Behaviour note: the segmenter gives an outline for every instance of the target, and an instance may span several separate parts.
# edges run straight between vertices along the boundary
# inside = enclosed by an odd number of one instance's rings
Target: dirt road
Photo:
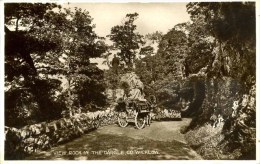
[[[180,121],[153,122],[150,127],[146,127],[141,130],[136,129],[133,125],[129,125],[125,128],[118,127],[118,125],[111,125],[102,127],[68,143],[54,147],[46,151],[34,154],[27,158],[27,160],[33,159],[48,160],[56,160],[60,159],[67,160],[147,160],[176,160],[201,159],[201,157],[187,145],[183,135],[179,132],[181,127],[189,124],[191,120],[189,119],[184,119]]]

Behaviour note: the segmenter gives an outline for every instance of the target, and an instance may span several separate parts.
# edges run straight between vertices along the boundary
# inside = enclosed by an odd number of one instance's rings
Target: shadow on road
[[[34,154],[26,159],[29,160],[55,160],[59,159],[66,160],[177,160],[200,159],[202,158],[198,155],[187,145],[179,132],[179,124],[183,124],[183,122],[176,121],[178,122],[155,122],[149,127],[139,130],[135,129],[134,125],[130,125],[125,128],[118,127],[118,125],[109,125],[92,132],[84,135],[80,138],[74,140],[74,141],[52,148],[49,150]]]

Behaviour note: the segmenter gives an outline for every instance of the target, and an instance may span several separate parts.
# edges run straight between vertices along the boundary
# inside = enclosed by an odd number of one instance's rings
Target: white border
[[[256,143],[257,148],[256,153],[256,160],[164,160],[150,161],[152,160],[134,161],[129,160],[125,161],[119,161],[109,160],[111,161],[101,160],[67,161],[63,160],[55,161],[51,160],[39,161],[30,160],[4,161],[4,101],[4,89],[2,89],[0,93],[0,97],[1,101],[0,103],[1,107],[0,120],[0,141],[1,139],[0,146],[0,163],[24,163],[28,164],[39,163],[45,164],[46,162],[49,163],[63,164],[66,163],[87,163],[91,164],[93,163],[97,164],[110,163],[127,163],[125,164],[134,163],[150,163],[154,164],[161,163],[194,163],[236,163],[240,164],[245,163],[253,164],[257,163],[260,164],[260,132],[257,130]],[[119,0],[78,0],[74,1],[62,0],[19,0],[0,0],[0,32],[1,30],[0,37],[0,60],[1,64],[0,71],[0,83],[3,88],[4,86],[4,38],[4,3],[13,2],[31,2],[35,3],[38,2],[47,3],[45,2],[54,3],[58,3],[58,4],[71,2],[72,3],[127,3],[131,2],[152,3],[163,3],[190,2],[198,2],[195,0],[173,0],[175,1],[163,0],[130,0],[125,1]],[[256,2],[256,38],[257,42],[256,57],[256,82],[257,86],[256,89],[257,93],[256,98],[256,129],[259,129],[260,122],[259,118],[260,111],[257,109],[260,105],[258,101],[259,97],[258,94],[260,90],[258,86],[260,81],[259,76],[260,69],[259,62],[259,49],[260,44],[259,39],[259,31],[260,27],[259,23],[260,13],[260,5],[259,1],[255,0],[248,0],[251,2]],[[209,0],[207,1],[203,0],[199,2],[216,2],[216,0]],[[232,2],[229,0],[220,0],[223,2]]]
[[[0,74],[0,82],[1,86],[0,97],[0,118],[1,116],[0,121],[0,163],[3,163],[4,157],[4,121],[4,85],[4,38],[4,14],[3,7],[4,9],[4,4],[0,2],[0,38]]]
[[[259,108],[258,110],[260,103],[259,98],[260,88],[259,90],[260,79],[259,75],[260,67],[259,62],[260,60],[259,53],[260,55],[259,50],[260,44],[259,37],[260,33],[259,32],[260,26],[259,22],[260,14],[260,5],[259,1],[256,1],[256,160],[259,164],[260,162],[260,133],[259,128],[260,122],[259,118],[260,114]]]

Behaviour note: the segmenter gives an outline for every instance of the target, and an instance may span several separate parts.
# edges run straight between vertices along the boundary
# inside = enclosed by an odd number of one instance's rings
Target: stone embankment
[[[116,113],[112,111],[106,111],[100,112],[99,110],[98,112],[88,113],[84,113],[78,114],[70,118],[63,118],[50,122],[44,122],[32,125],[29,125],[19,129],[11,127],[5,127],[5,159],[11,159],[20,158],[27,155],[38,151],[45,150],[49,148],[69,141],[80,136],[85,133],[90,132],[88,131],[94,130],[100,126],[111,124],[116,122]]]

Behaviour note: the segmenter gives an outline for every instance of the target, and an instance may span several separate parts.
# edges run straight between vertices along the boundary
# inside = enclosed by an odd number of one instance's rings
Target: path
[[[49,160],[55,160],[59,159],[68,160],[135,160],[163,160],[168,159],[172,160],[191,159],[201,159],[201,157],[193,150],[188,146],[184,138],[184,135],[180,133],[180,128],[190,123],[191,119],[186,119],[186,118],[180,121],[153,122],[150,127],[146,127],[141,130],[136,129],[133,125],[129,125],[125,128],[118,127],[117,125],[111,125],[102,127],[68,143],[54,147],[46,151],[34,154],[26,158],[28,160],[32,159]]]

